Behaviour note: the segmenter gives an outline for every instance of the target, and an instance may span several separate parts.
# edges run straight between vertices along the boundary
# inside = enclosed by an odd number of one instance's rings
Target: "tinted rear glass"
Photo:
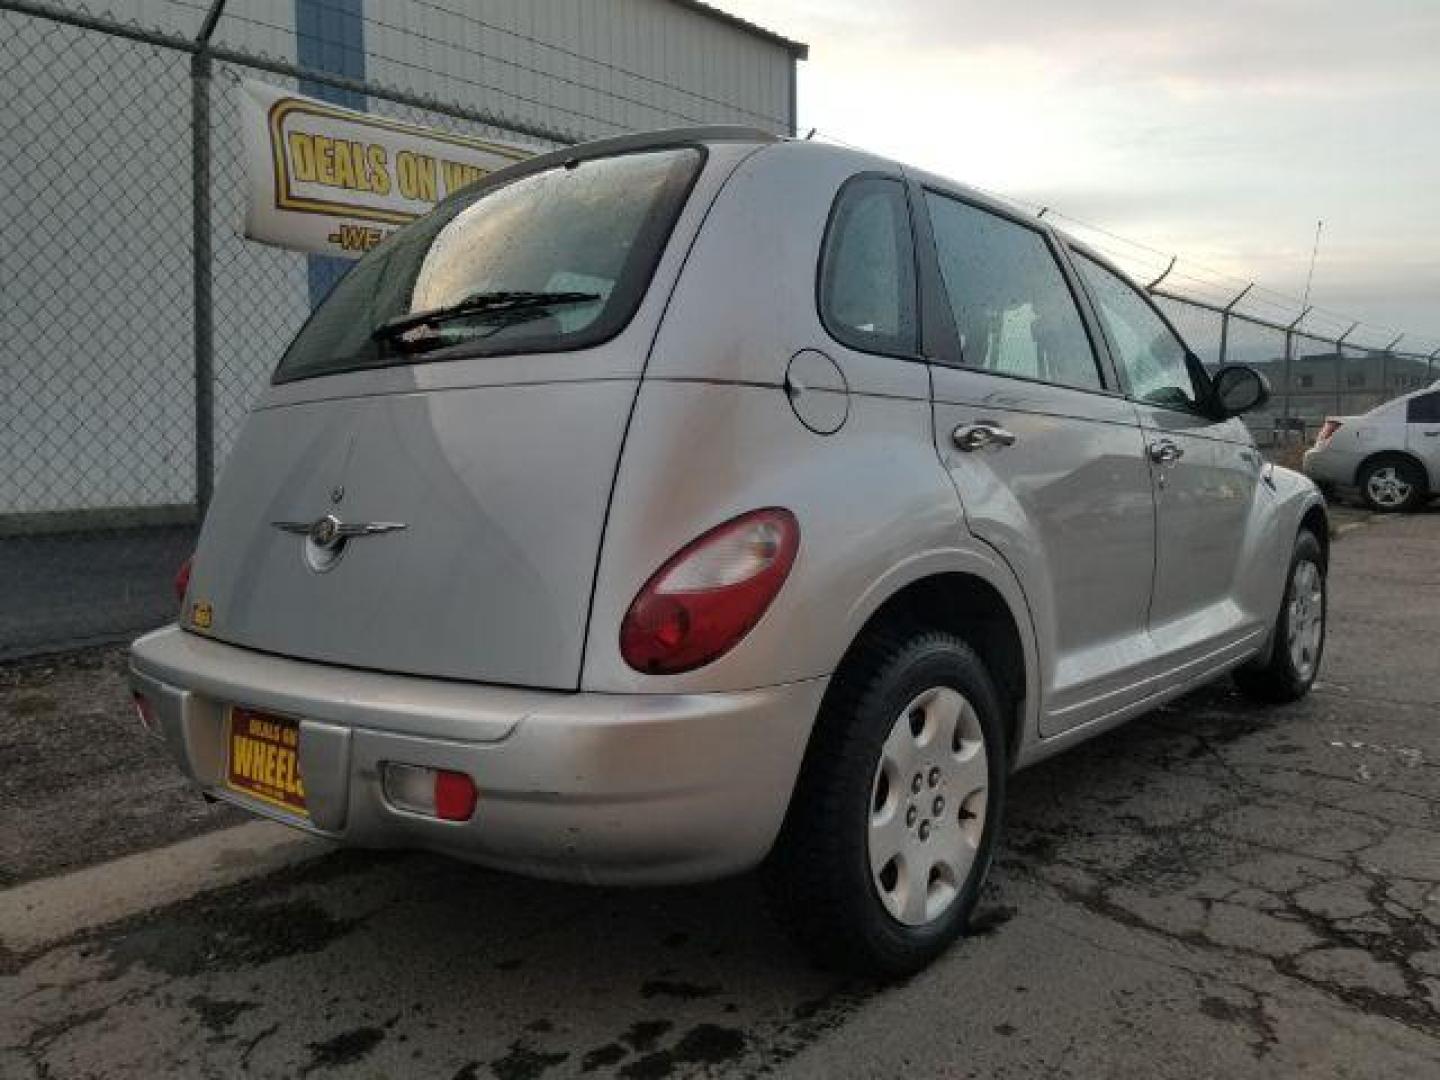
[[[1407,406],[1407,421],[1411,423],[1440,423],[1440,392],[1419,395],[1410,399]]]
[[[633,315],[701,163],[703,153],[695,148],[674,148],[562,164],[505,184],[460,194],[400,230],[357,263],[306,323],[280,362],[276,383],[343,371],[473,356],[576,349],[599,343],[617,334]],[[560,292],[594,294],[597,299],[526,310],[520,319],[479,311],[422,328],[423,349],[411,348],[401,339],[376,340],[371,336],[380,325],[409,314],[443,308],[479,294],[497,292]]]

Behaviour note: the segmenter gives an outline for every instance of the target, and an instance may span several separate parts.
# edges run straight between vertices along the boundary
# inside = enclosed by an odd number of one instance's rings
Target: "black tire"
[[[826,694],[781,834],[762,874],[772,911],[801,948],[820,966],[889,978],[921,970],[963,932],[990,867],[1000,831],[1008,767],[1001,698],[982,661],[962,639],[943,631],[894,627],[867,634],[849,653]],[[957,690],[971,705],[986,752],[985,814],[968,874],[944,910],[923,926],[904,925],[885,908],[870,870],[868,838],[876,773],[887,737],[917,696],[936,686]],[[950,822],[937,811],[936,821]]]
[[[1236,670],[1233,680],[1246,695],[1265,703],[1280,704],[1296,701],[1308,693],[1318,673],[1324,650],[1328,601],[1327,570],[1323,548],[1312,532],[1303,529],[1298,535],[1287,571],[1285,588],[1267,654]],[[1307,561],[1317,567],[1320,591],[1319,610],[1319,639],[1312,658],[1303,670],[1297,663],[1289,643],[1297,566]]]
[[[1381,513],[1411,512],[1418,509],[1427,502],[1429,493],[1426,474],[1413,459],[1399,455],[1383,455],[1366,462],[1359,472],[1357,483],[1361,497],[1368,509]],[[1377,481],[1392,476],[1398,486],[1390,489],[1396,491],[1403,490],[1404,494],[1392,497],[1382,497],[1376,487],[1385,487]]]

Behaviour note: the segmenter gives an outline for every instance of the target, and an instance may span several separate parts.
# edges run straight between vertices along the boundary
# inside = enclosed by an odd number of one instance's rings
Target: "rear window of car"
[[[1419,395],[1410,399],[1407,406],[1407,423],[1440,423],[1440,391]]]
[[[570,350],[593,346],[618,334],[633,316],[704,158],[699,147],[678,147],[566,162],[503,184],[459,193],[425,216],[401,228],[351,269],[313,314],[283,356],[273,379],[278,383],[352,370],[474,356]],[[430,323],[406,324],[416,315],[472,304],[478,297],[480,304]],[[499,294],[531,298],[485,305],[484,298]],[[550,304],[532,294],[562,294],[566,299]]]

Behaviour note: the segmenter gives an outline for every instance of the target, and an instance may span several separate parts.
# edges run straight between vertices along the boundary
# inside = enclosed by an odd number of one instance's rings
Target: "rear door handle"
[[[1164,465],[1174,464],[1182,457],[1184,452],[1181,446],[1169,439],[1159,439],[1149,444],[1149,454],[1152,461]]]
[[[958,426],[952,432],[952,442],[959,451],[970,452],[992,448],[1008,447],[1016,442],[1016,435],[1007,429],[989,421],[979,421],[974,423]]]

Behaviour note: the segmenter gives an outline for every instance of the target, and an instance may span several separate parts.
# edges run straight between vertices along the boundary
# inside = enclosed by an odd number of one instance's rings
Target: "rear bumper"
[[[1302,471],[1315,482],[1346,487],[1353,486],[1356,481],[1356,472],[1361,458],[1357,455],[1340,451],[1327,446],[1307,450],[1303,456]]]
[[[150,701],[156,722],[182,770],[209,794],[303,829],[357,846],[420,848],[536,876],[601,883],[643,884],[703,880],[742,871],[763,860],[778,833],[827,680],[821,679],[733,693],[621,695],[532,691],[360,671],[275,657],[205,639],[172,626],[140,638],[131,649],[131,684]],[[235,703],[296,718],[300,726],[299,762],[310,819],[258,802],[226,786],[227,706]],[[450,823],[395,809],[382,792],[381,765],[390,761],[466,772],[480,789],[479,804],[470,822]]]

